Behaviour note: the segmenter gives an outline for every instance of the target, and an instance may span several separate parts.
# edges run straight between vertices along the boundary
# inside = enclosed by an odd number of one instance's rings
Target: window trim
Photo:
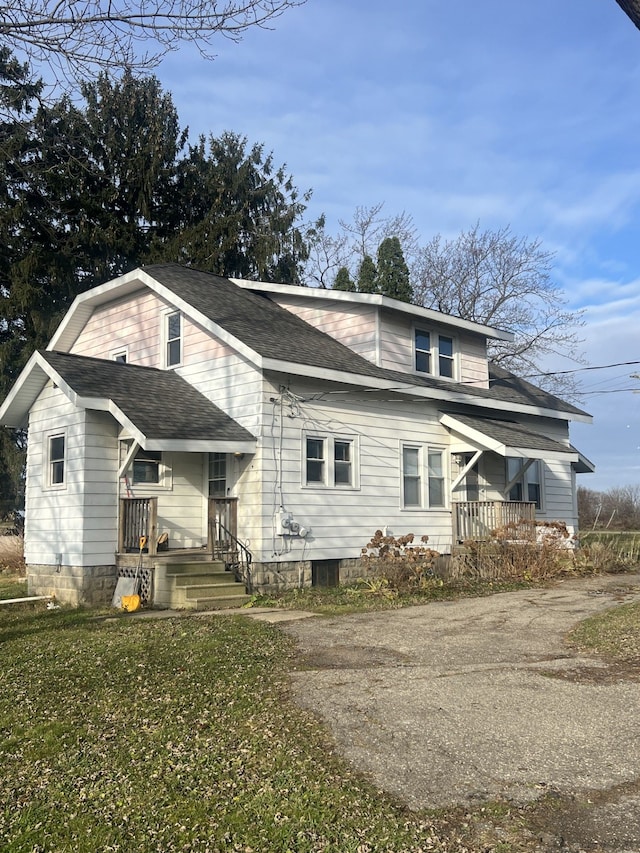
[[[336,434],[336,435],[313,431],[303,431],[301,441],[301,484],[303,488],[320,489],[334,489],[340,491],[352,491],[360,489],[360,456],[359,437],[354,435]],[[307,444],[308,440],[322,441],[323,455],[322,459],[313,457],[310,461],[322,461],[323,467],[323,473],[322,480],[314,481],[309,481],[307,477],[309,456]],[[349,483],[336,483],[336,463],[340,464],[342,460],[336,459],[336,446],[340,444],[348,444],[351,449],[351,459],[349,460],[351,475]]]
[[[45,472],[46,472],[42,489],[59,491],[67,489],[68,485],[68,450],[67,431],[64,429],[47,432],[44,436],[44,454],[46,462]],[[62,457],[53,458],[52,453],[52,441],[63,438],[63,444]],[[59,482],[54,482],[53,473],[53,466],[62,463],[62,478]]]
[[[129,359],[128,346],[125,346],[111,351],[110,356],[111,360],[121,363],[128,363]]]
[[[442,445],[401,441],[399,450],[400,468],[400,507],[404,511],[450,510],[450,500],[448,485],[450,481],[449,468],[449,460],[446,447]],[[419,504],[407,504],[405,499],[406,495],[405,482],[405,450],[416,450],[418,454],[418,460]],[[435,479],[430,472],[430,458],[431,454],[438,454],[441,461],[441,476],[437,478],[441,482],[442,504],[431,503],[431,481]]]
[[[163,364],[164,368],[171,369],[182,366],[184,357],[184,316],[181,311],[173,309],[168,309],[163,312],[162,317],[162,332]],[[169,333],[169,326],[171,318],[176,316],[179,318],[180,325],[179,336],[170,338]],[[170,346],[177,341],[179,344],[179,357],[177,361],[170,361]]]
[[[166,491],[172,489],[172,468],[168,460],[168,454],[164,451],[145,451],[140,447],[132,459],[128,470],[128,474],[132,486],[136,487],[137,490],[143,490],[155,491],[159,490]],[[134,466],[137,456],[148,452],[161,454],[158,463],[158,482],[139,481],[135,480],[134,473]]]
[[[412,353],[414,374],[423,375],[428,375],[451,381],[457,381],[459,374],[459,349],[458,338],[452,334],[447,334],[431,327],[416,324],[413,328]],[[452,355],[440,355],[440,341],[441,337],[451,341]],[[417,347],[417,338],[418,334],[429,336],[429,351]],[[418,368],[418,358],[420,354],[427,354],[430,368],[427,372]],[[440,358],[446,359],[451,365],[452,376],[448,376],[440,370]]]
[[[513,482],[508,492],[505,491],[505,496],[508,501],[515,500],[519,500],[511,498],[511,492],[516,486],[520,485],[522,494],[521,502],[528,503],[534,503],[536,512],[545,512],[545,497],[544,488],[545,474],[544,461],[541,459],[533,459],[530,466],[524,471],[522,470],[527,461],[524,457],[508,456],[505,459],[505,487],[507,487],[513,478]],[[529,484],[534,484],[538,486],[539,501],[529,499]],[[518,475],[515,479],[515,472],[510,477],[509,462],[519,462],[519,468]],[[536,479],[530,479],[528,475],[532,470],[537,472]]]

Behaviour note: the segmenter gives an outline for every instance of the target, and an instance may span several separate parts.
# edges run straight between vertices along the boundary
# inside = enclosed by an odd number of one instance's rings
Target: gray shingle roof
[[[110,399],[149,440],[249,441],[254,438],[248,431],[216,406],[175,372],[52,351],[42,351],[41,354],[66,383],[81,397]]]
[[[508,447],[519,448],[528,450],[549,451],[569,453],[576,453],[576,450],[553,439],[532,431],[512,421],[470,416],[456,413],[451,413],[452,418]]]
[[[302,364],[324,370],[335,370],[366,377],[467,395],[488,401],[497,400],[585,416],[584,411],[494,365],[490,365],[490,388],[486,389],[474,385],[440,380],[434,377],[390,370],[376,366],[329,335],[317,329],[273,301],[264,293],[241,288],[225,278],[174,264],[161,264],[144,267],[146,272],[201,313],[265,358]]]

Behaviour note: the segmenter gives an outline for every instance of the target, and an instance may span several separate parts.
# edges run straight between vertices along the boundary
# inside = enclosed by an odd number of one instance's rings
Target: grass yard
[[[99,851],[337,851],[412,851],[441,849],[430,821],[408,814],[349,772],[315,721],[290,703],[287,693],[287,672],[291,651],[287,637],[264,623],[231,617],[196,617],[159,621],[119,618],[107,622],[78,611],[47,611],[41,604],[6,606],[0,610],[0,770],[3,792],[0,810],[0,848],[6,853],[95,853]]]
[[[640,602],[615,607],[582,622],[570,633],[569,640],[580,648],[599,653],[622,662],[640,664]]]

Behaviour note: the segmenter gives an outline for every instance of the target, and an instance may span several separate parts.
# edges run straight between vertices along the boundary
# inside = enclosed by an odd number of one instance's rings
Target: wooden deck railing
[[[146,552],[151,556],[155,556],[157,552],[157,514],[158,500],[156,496],[147,498],[120,498],[120,514],[118,544],[118,553],[139,552],[140,539],[143,535],[147,539]]]
[[[477,541],[490,538],[491,532],[509,525],[514,525],[514,539],[535,539],[535,504],[531,502],[509,501],[459,501],[452,504],[454,543],[461,543],[467,540]]]

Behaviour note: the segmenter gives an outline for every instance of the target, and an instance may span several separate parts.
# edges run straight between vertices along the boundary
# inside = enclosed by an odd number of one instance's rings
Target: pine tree
[[[333,285],[333,290],[337,290],[351,292],[355,292],[357,288],[355,283],[351,279],[348,269],[343,266],[337,272]]]
[[[377,255],[377,280],[379,292],[388,297],[411,303],[413,294],[409,276],[409,270],[405,260],[400,241],[397,237],[385,238],[379,245]]]
[[[365,255],[358,269],[357,286],[358,291],[362,293],[378,293],[377,276],[377,272],[375,264],[373,260],[369,255]]]

